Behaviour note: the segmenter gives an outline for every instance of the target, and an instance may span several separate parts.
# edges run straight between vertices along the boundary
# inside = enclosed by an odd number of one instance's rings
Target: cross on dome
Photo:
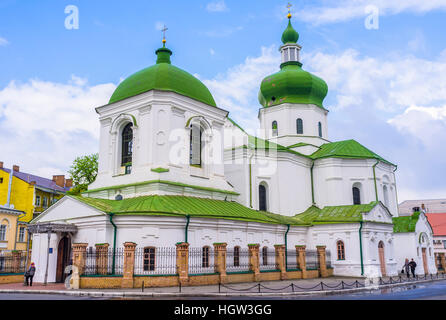
[[[288,17],[287,15],[288,19],[291,19],[292,16],[291,11],[292,4],[290,3],[289,2],[287,6],[288,10]]]
[[[163,32],[163,39],[162,41],[164,45],[166,42],[166,37],[165,39],[166,31],[169,29],[165,26],[167,25],[164,25],[163,29],[160,30]]]

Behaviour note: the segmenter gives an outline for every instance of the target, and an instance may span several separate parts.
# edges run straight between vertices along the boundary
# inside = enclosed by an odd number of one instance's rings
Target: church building
[[[35,281],[40,282],[47,278],[49,282],[62,281],[62,271],[69,263],[71,244],[86,243],[90,247],[106,243],[115,249],[125,242],[133,242],[147,254],[148,266],[142,272],[154,271],[157,248],[175,247],[176,243],[188,243],[191,248],[203,248],[203,260],[214,243],[225,243],[233,256],[251,244],[258,244],[263,258],[278,244],[285,245],[287,250],[294,250],[298,246],[305,246],[307,250],[315,250],[317,246],[325,246],[334,275],[374,277],[399,275],[405,258],[417,258],[416,245],[410,246],[406,241],[417,241],[416,237],[407,237],[411,230],[394,226],[394,218],[398,217],[397,187],[395,177],[397,166],[354,140],[331,142],[328,133],[328,111],[323,103],[329,89],[324,80],[304,70],[300,58],[299,34],[292,26],[289,13],[288,24],[282,36],[280,71],[268,76],[260,83],[258,119],[261,133],[254,137],[233,121],[223,106],[217,105],[211,93],[203,83],[189,73],[173,65],[171,61],[172,51],[166,47],[166,39],[156,53],[156,64],[133,74],[120,83],[107,104],[96,108],[100,124],[99,165],[97,178],[81,196],[66,196],[32,221],[33,242],[32,259],[37,265]],[[420,273],[437,273],[434,256],[429,254],[433,250],[432,231],[426,219],[418,219],[419,229],[423,234],[423,246],[428,254],[418,264]],[[397,254],[406,244],[408,257]]]

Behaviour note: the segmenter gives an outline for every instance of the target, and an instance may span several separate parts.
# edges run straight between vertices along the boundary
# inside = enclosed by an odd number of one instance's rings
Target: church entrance
[[[429,274],[427,262],[426,252],[426,248],[422,248],[422,255],[424,271],[425,274]]]
[[[379,255],[380,264],[382,276],[385,276],[386,274],[385,254],[384,249],[384,244],[381,240],[378,245]]]
[[[67,266],[71,264],[71,240],[68,236],[64,236],[59,242],[58,247],[57,263],[56,276],[56,282],[61,283],[63,283],[68,275],[68,274],[65,273],[65,269]]]

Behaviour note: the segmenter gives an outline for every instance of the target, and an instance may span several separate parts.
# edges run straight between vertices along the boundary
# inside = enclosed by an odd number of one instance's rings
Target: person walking
[[[32,262],[29,269],[26,271],[25,276],[26,282],[26,286],[32,286],[33,278],[36,270],[35,266],[36,265]]]
[[[415,270],[417,265],[413,258],[412,258],[409,264],[411,271],[412,274],[414,278],[416,277],[415,272]]]
[[[404,270],[407,276],[407,278],[410,278],[410,270],[409,272],[410,266],[409,259],[406,258],[405,260],[405,264],[403,265],[403,269],[402,273],[404,273]]]

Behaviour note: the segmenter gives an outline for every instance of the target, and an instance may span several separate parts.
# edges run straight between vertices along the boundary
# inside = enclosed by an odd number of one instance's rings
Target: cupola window
[[[322,137],[322,125],[320,121],[318,124],[318,133],[319,137],[323,138]]]
[[[267,211],[267,191],[265,186],[261,184],[260,186],[259,184],[259,210],[262,211]]]
[[[198,124],[193,124],[191,125],[190,136],[190,165],[200,167],[202,166],[202,150],[204,146],[203,139],[202,141],[203,135],[203,131],[200,125]]]
[[[361,203],[360,189],[356,186],[352,188],[353,198],[353,204],[356,205],[360,205]]]
[[[122,132],[122,151],[121,166],[126,168],[125,169],[125,173],[128,174],[131,172],[132,163],[133,143],[133,132],[132,125],[133,124],[129,123],[124,128]]]
[[[297,118],[296,124],[297,130],[297,134],[303,134],[303,120],[299,118],[298,120]]]
[[[273,137],[279,136],[278,135],[278,126],[277,121],[273,121],[272,124],[272,133]]]

